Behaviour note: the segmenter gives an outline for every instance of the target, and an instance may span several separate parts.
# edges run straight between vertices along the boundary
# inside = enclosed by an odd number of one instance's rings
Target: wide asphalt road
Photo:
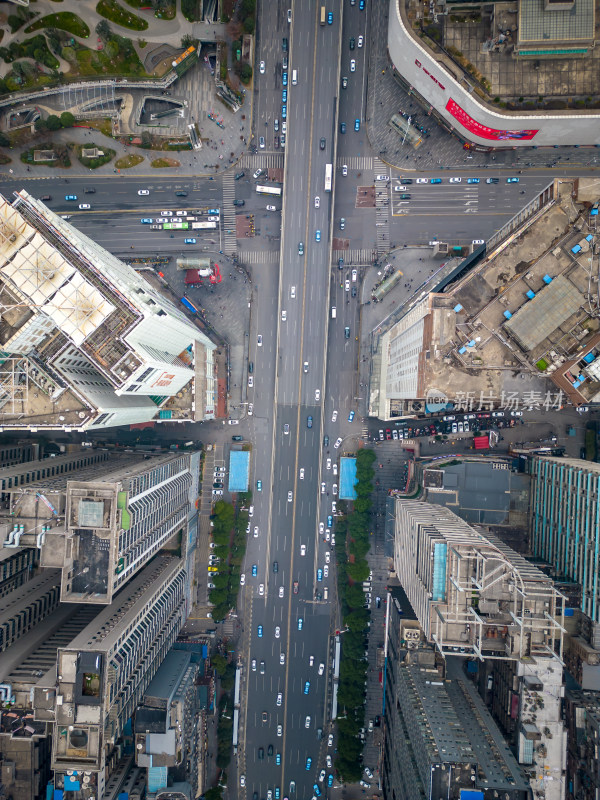
[[[318,780],[325,761],[328,734],[326,700],[331,673],[329,638],[333,573],[326,561],[324,536],[320,541],[318,523],[324,520],[326,494],[321,495],[319,475],[322,451],[322,407],[325,391],[325,353],[327,333],[331,205],[332,194],[325,191],[325,165],[334,161],[335,102],[339,77],[337,68],[340,26],[339,4],[327,6],[333,13],[333,24],[319,25],[320,2],[312,0],[295,3],[292,26],[277,27],[270,38],[263,32],[259,60],[265,60],[266,76],[272,76],[271,61],[279,68],[280,54],[274,55],[273,39],[281,47],[283,35],[288,39],[287,137],[277,342],[262,341],[261,348],[274,347],[277,373],[275,401],[272,484],[262,488],[271,495],[271,514],[267,530],[260,533],[268,538],[266,564],[257,564],[256,585],[264,584],[264,598],[256,590],[252,606],[249,673],[245,727],[246,747],[245,757],[247,790],[260,798],[284,796],[295,790],[297,797],[311,798],[315,782],[325,791],[326,783]],[[269,119],[256,119],[257,133],[271,127],[272,115],[282,111],[266,102],[260,108]],[[317,590],[323,598],[324,586],[329,589],[329,600],[318,599]],[[251,668],[252,658],[258,663],[256,673]],[[297,70],[297,84],[292,81],[293,70]]]

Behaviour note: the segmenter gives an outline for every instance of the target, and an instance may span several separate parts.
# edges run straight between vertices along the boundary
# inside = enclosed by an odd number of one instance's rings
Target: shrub
[[[63,30],[75,36],[83,38],[88,38],[90,34],[90,30],[87,24],[76,14],[72,12],[58,12],[40,18],[26,28],[25,32],[27,33],[44,28],[50,27]]]
[[[126,28],[139,31],[148,29],[148,22],[144,19],[133,14],[123,7],[115,0],[99,0],[96,9],[97,13],[109,20]]]
[[[49,115],[46,120],[46,123],[48,130],[53,131],[59,130],[61,127],[61,122],[58,116],[54,115]]]
[[[183,15],[187,21],[192,22],[197,21],[197,0],[181,0],[181,10]]]

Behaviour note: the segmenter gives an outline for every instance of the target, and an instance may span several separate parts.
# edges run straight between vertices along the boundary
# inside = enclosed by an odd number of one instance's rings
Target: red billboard
[[[446,110],[469,132],[483,139],[499,141],[510,140],[532,140],[538,132],[538,129],[515,130],[508,130],[494,129],[487,126],[483,125],[475,120],[454,101],[450,98],[446,105]]]

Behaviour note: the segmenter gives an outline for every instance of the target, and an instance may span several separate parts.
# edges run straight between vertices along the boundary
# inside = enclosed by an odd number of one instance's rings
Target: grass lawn
[[[154,168],[172,168],[180,166],[180,162],[176,160],[168,158],[162,157],[164,158],[158,158],[151,162],[151,166]]]
[[[94,51],[81,46],[76,52],[77,65],[75,67],[75,75],[78,71],[81,76],[89,76],[100,75],[111,76],[115,75],[121,77],[132,76],[147,77],[143,67],[134,49],[128,61],[122,48],[118,48],[118,52],[112,57],[106,50],[100,51]]]
[[[134,154],[129,154],[121,158],[116,161],[114,166],[118,169],[126,169],[131,168],[139,164],[144,161],[144,157],[140,155]]]
[[[145,30],[149,27],[147,21],[133,14],[114,0],[99,0],[96,9],[97,13],[114,23],[126,28],[139,31]]]
[[[107,119],[90,120],[85,123],[91,128],[94,128],[108,137],[112,138],[112,125],[111,121],[108,117]]]
[[[77,14],[70,12],[60,12],[47,15],[35,21],[25,29],[25,33],[29,33],[43,28],[50,27],[60,29],[79,37],[86,38],[90,36],[90,30],[88,26]]]

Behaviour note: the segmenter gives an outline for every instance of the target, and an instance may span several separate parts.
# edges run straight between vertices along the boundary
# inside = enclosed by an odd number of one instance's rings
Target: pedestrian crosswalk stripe
[[[238,163],[241,168],[246,168],[254,170],[258,168],[264,169],[273,168],[283,168],[284,164],[284,158],[283,154],[275,153],[266,153],[264,154],[250,154],[243,156]]]
[[[268,251],[263,250],[259,251],[239,251],[238,258],[241,263],[250,264],[257,264],[278,263],[280,258],[279,251]]]
[[[373,167],[373,158],[368,156],[358,156],[354,157],[339,157],[337,160],[337,166],[340,170],[345,164],[349,170],[371,170]]]

